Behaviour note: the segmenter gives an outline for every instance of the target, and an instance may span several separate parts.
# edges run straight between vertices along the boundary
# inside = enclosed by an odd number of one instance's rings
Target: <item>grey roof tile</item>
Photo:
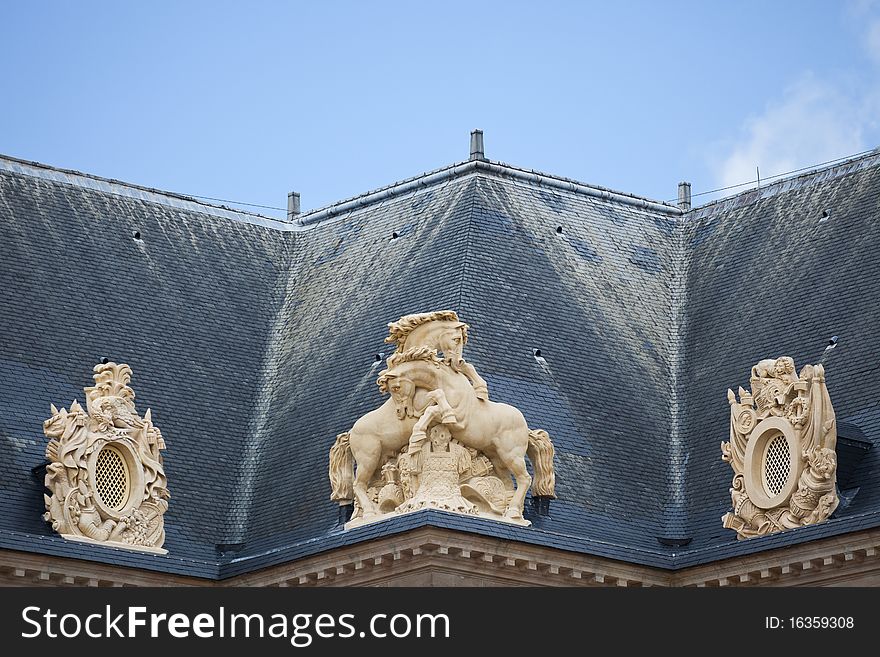
[[[860,485],[850,504],[824,525],[742,543],[719,523],[728,506],[729,466],[720,461],[718,445],[727,436],[726,388],[745,383],[751,365],[760,358],[790,353],[800,365],[823,358],[837,415],[875,442],[880,439],[879,391],[870,376],[878,356],[877,225],[880,220],[880,170],[875,159],[752,193],[680,215],[657,205],[538,184],[496,169],[449,167],[460,173],[401,194],[366,195],[306,230],[175,198],[164,204],[161,194],[54,173],[43,177],[20,165],[0,167],[0,263],[0,391],[0,458],[11,464],[0,497],[0,546],[206,577],[225,577],[427,524],[672,569],[880,524],[880,455],[871,449],[851,475]],[[388,354],[385,323],[406,313],[452,307],[473,327],[466,354],[488,381],[493,398],[520,407],[532,427],[548,429],[557,449],[558,501],[530,529],[426,511],[342,533],[326,477],[329,445],[361,415],[381,403],[374,354]],[[31,472],[43,463],[42,423],[50,402],[67,406],[90,382],[90,369],[102,356],[132,364],[139,409],[150,407],[168,442],[166,465],[172,498],[166,519],[168,556],[160,557],[67,543],[42,522],[42,485]],[[693,538],[684,551],[659,544],[660,535]],[[841,336],[834,351],[822,352],[829,335]],[[244,544],[239,552],[218,552],[221,544]],[[831,208],[831,218],[819,225],[817,212]],[[548,366],[533,359],[539,347]]]

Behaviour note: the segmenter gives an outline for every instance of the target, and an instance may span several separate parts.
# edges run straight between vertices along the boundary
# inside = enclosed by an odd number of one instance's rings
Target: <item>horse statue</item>
[[[479,393],[486,384],[460,355],[466,337],[466,327],[452,311],[407,316],[388,326],[400,348],[387,359],[387,369],[381,372],[377,382],[382,392],[391,396],[382,406],[359,418],[348,432],[340,434],[330,451],[331,499],[343,503],[356,501],[353,519],[374,520],[381,513],[367,490],[382,465],[403,454],[414,454],[419,450],[428,429],[437,424],[445,425],[456,442],[485,454],[508,493],[503,519],[520,524],[529,524],[522,516],[525,495],[531,484],[536,495],[554,497],[553,446],[546,431],[529,429],[521,412],[511,405],[490,401]],[[531,460],[535,474],[534,483],[525,465],[525,455]],[[443,347],[443,359],[434,345]]]

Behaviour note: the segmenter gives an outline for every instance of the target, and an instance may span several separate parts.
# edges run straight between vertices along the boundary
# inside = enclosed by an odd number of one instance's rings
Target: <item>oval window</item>
[[[796,490],[801,467],[799,440],[790,422],[784,418],[773,416],[761,420],[753,430],[746,447],[743,472],[745,488],[750,500],[760,509],[771,509],[787,503],[790,497]]]
[[[785,488],[791,469],[791,457],[788,442],[785,436],[779,434],[767,442],[764,455],[762,473],[763,483],[768,497],[772,498],[778,495]]]
[[[111,445],[106,445],[100,450],[95,465],[95,488],[102,501],[106,506],[114,511],[121,511],[128,503],[130,492],[130,477],[127,463],[124,457],[117,448]]]

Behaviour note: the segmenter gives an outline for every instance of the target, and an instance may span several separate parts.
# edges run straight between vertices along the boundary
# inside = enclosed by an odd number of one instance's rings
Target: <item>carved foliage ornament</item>
[[[546,431],[529,429],[521,412],[511,405],[490,401],[487,383],[463,357],[468,326],[459,320],[456,312],[447,310],[409,315],[389,324],[388,342],[398,345],[376,382],[382,392],[391,396],[382,406],[358,419],[349,431],[338,435],[330,453],[331,499],[343,504],[354,502],[355,510],[346,528],[421,509],[434,509],[528,525],[522,515],[524,499],[530,484],[535,496],[555,497],[554,448]],[[534,479],[528,473],[524,456],[532,462]]]
[[[752,368],[750,392],[739,387],[739,401],[731,389],[727,391],[731,412],[729,441],[721,443],[722,459],[730,463],[735,473],[730,491],[734,508],[722,517],[724,528],[734,529],[742,539],[821,522],[833,513],[839,502],[836,489],[836,422],[821,365],[807,365],[797,375],[793,359],[782,357],[761,361]]]
[[[48,461],[45,485],[53,494],[44,496],[47,510],[43,517],[65,538],[105,544],[120,547],[163,553],[164,529],[163,515],[168,507],[169,494],[160,451],[166,447],[160,432],[152,423],[150,409],[141,417],[134,407],[134,392],[128,385],[133,370],[126,364],[106,363],[94,367],[95,386],[85,388],[86,410],[73,400],[69,410],[51,407],[53,416],[44,422],[44,433],[49,439],[45,454]]]

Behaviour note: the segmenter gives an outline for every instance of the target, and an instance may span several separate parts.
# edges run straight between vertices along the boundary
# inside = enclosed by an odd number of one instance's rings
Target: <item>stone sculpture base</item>
[[[121,542],[111,541],[101,541],[78,535],[68,534],[60,534],[61,537],[67,540],[85,543],[107,547],[123,549],[132,551],[163,555],[167,554],[168,550],[162,548],[139,545],[135,545]]]
[[[449,431],[442,425],[435,425],[430,431],[431,441],[426,441],[415,453],[410,453],[406,447],[386,461],[377,477],[368,488],[368,495],[381,512],[365,516],[356,503],[352,519],[345,525],[346,529],[419,511],[431,510],[482,518],[529,527],[530,522],[522,517],[512,518],[504,514],[514,493],[512,485],[496,475],[491,460],[478,450],[470,449],[451,439]]]
[[[437,508],[431,508],[428,507],[410,511],[394,512],[368,518],[359,518],[351,520],[343,526],[346,530],[377,522],[389,520],[402,515],[409,515],[421,511],[430,510],[453,514],[458,516],[462,515],[460,513]],[[500,515],[492,515],[479,513],[473,514],[468,514],[474,517],[499,521],[521,526],[530,526],[532,523],[524,518],[520,519],[507,518]]]

